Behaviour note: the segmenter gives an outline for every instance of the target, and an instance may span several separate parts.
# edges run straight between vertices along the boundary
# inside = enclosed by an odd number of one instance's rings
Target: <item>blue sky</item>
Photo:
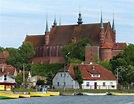
[[[115,27],[117,34],[117,41],[120,42],[125,42],[134,44],[134,0],[0,0],[0,46],[5,47],[13,47],[18,48],[22,43],[27,35],[45,34],[44,33],[45,30],[46,14],[48,15],[48,20],[49,28],[52,26],[54,18],[56,15],[57,23],[59,23],[59,18],[61,18],[61,25],[65,25],[76,24],[78,18],[79,8],[80,5],[81,9],[83,24],[96,23],[100,22],[101,8],[102,7],[103,18],[103,22],[108,22],[109,20],[112,24],[113,15],[113,11],[114,9],[115,21]]]

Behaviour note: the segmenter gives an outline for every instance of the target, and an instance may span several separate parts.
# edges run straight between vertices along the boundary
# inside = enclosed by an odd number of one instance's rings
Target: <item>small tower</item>
[[[49,41],[49,35],[50,33],[48,28],[48,24],[47,15],[46,16],[46,24],[45,37],[45,45],[48,45]]]
[[[53,27],[56,27],[57,26],[56,17],[57,16],[55,16],[53,24]]]
[[[104,29],[102,16],[102,11],[101,9],[101,14],[100,27],[100,45],[101,47],[104,43]]]
[[[79,22],[77,22],[79,26],[83,23],[82,20],[81,13],[79,9],[79,13],[78,16],[79,14],[78,21]]]
[[[113,18],[112,29],[114,36],[114,42],[116,42],[116,33],[114,21],[114,12],[113,14]]]

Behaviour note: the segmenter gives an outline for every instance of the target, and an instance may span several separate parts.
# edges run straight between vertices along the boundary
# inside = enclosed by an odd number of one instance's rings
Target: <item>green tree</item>
[[[4,48],[0,46],[0,52],[4,51]]]
[[[134,68],[133,70],[134,64],[134,46],[133,44],[129,44],[129,45],[125,47],[121,53],[120,53],[115,57],[111,60],[110,61],[110,62],[112,66],[112,72],[116,74],[116,73],[118,69],[119,77],[119,82],[124,85],[131,84],[133,82],[134,82],[132,79],[134,79],[134,73],[133,75],[134,70],[133,72]]]
[[[112,68],[111,64],[107,61],[101,61],[99,62],[98,63],[98,64],[104,67],[109,70],[113,69]]]
[[[36,85],[44,85],[45,81],[43,80],[38,79],[36,83]]]
[[[90,38],[85,38],[81,40],[76,43],[73,42],[66,46],[64,46],[62,50],[64,58],[65,58],[68,63],[69,61],[70,60],[75,59],[76,60],[77,59],[81,61],[81,62],[85,60],[85,46],[88,44],[93,45],[92,40],[91,42]]]
[[[16,76],[15,80],[17,84],[18,89],[19,88],[23,81],[23,77],[22,74],[20,74]]]
[[[82,74],[80,70],[80,67],[78,66],[74,66],[75,79],[76,79],[79,84],[80,89],[82,89],[82,85],[83,81]]]

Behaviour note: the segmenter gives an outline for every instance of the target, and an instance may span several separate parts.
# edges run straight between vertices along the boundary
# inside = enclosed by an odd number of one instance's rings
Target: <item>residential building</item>
[[[78,89],[80,88],[75,76],[74,67],[77,66],[78,66],[82,74],[83,83],[82,85],[82,89],[117,89],[117,81],[116,77],[112,74],[112,72],[101,66],[97,64],[70,64],[70,65],[63,68],[58,71],[60,72],[57,72],[53,79],[53,87],[57,89],[60,88],[69,88]]]
[[[0,90],[11,90],[14,86],[15,88],[16,82],[15,81],[15,77],[17,74],[16,70],[13,66],[5,64],[0,64]]]

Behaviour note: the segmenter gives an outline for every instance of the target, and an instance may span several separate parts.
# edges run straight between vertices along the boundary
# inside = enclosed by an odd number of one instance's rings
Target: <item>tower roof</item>
[[[78,23],[77,21],[78,25],[81,25],[83,23],[82,20],[81,13],[79,9],[79,14],[77,15],[79,15],[78,19]]]
[[[56,27],[57,26],[56,17],[56,15],[54,19],[53,26]]]
[[[45,32],[49,32],[48,25],[47,14],[46,16],[46,28]]]
[[[100,28],[103,29],[104,28],[103,24],[102,13],[102,9],[101,12],[101,17],[100,24]]]
[[[114,20],[114,12],[113,15],[113,19],[112,30],[115,31],[115,27]]]

